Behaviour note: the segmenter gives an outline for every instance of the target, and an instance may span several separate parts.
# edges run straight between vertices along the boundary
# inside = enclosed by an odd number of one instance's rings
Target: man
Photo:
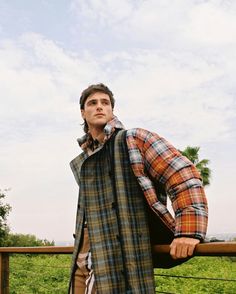
[[[153,271],[153,263],[151,251],[151,244],[158,242],[170,242],[170,253],[173,263],[177,259],[186,258],[192,255],[195,247],[205,236],[207,225],[207,203],[199,173],[190,161],[184,157],[169,143],[165,139],[154,133],[138,128],[125,131],[122,124],[113,113],[115,100],[109,88],[103,84],[99,84],[90,86],[82,92],[80,99],[81,114],[84,121],[84,128],[85,134],[78,142],[84,151],[71,162],[71,167],[79,187],[79,197],[76,223],[75,244],[70,285],[70,293],[80,294],[85,293],[120,294],[148,294],[155,293]],[[175,220],[166,209],[167,193],[170,197],[175,215]]]

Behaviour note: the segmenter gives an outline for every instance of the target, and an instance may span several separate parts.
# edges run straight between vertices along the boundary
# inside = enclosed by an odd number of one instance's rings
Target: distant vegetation
[[[45,239],[38,239],[35,235],[27,234],[15,234],[9,233],[6,237],[3,243],[4,246],[13,247],[26,247],[45,246],[53,246],[55,245],[54,241],[51,242]]]
[[[204,159],[200,160],[199,157],[199,153],[200,147],[195,147],[197,146],[191,147],[192,146],[187,146],[183,151],[179,150],[182,154],[183,155],[187,157],[196,167],[200,173],[203,181],[203,186],[206,186],[210,184],[211,172],[210,168],[208,166],[210,161],[208,159]]]
[[[0,190],[0,245],[1,247],[3,243],[9,233],[9,228],[7,224],[7,218],[11,209],[10,205],[4,203],[5,194],[6,190]]]

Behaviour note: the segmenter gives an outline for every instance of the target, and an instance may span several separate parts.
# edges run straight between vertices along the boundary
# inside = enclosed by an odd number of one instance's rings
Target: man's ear
[[[84,120],[85,118],[85,114],[84,109],[81,109],[81,115]]]

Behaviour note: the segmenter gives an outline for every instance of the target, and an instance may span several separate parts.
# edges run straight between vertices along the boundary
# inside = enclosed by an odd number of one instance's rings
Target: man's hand
[[[175,238],[170,245],[170,255],[171,255],[173,259],[184,258],[189,257],[187,256],[192,256],[196,245],[200,242],[198,239],[185,237],[181,237],[179,238]]]

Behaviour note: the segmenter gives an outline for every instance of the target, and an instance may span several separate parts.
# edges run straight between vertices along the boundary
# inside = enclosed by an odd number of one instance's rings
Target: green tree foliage
[[[9,232],[9,228],[7,224],[7,216],[8,216],[11,209],[11,207],[9,204],[5,204],[4,201],[5,195],[6,197],[5,192],[7,190],[0,190],[0,246],[3,246],[4,241]]]
[[[45,239],[38,239],[35,235],[27,234],[17,234],[9,233],[6,238],[4,242],[4,246],[13,247],[26,247],[45,246],[55,246],[54,241],[49,241]]]
[[[180,152],[190,160],[196,167],[200,173],[203,181],[203,185],[206,186],[210,184],[211,171],[209,167],[208,166],[210,161],[207,159],[205,159],[199,160],[199,153],[200,147],[195,147],[187,146],[182,152],[180,149]]]

